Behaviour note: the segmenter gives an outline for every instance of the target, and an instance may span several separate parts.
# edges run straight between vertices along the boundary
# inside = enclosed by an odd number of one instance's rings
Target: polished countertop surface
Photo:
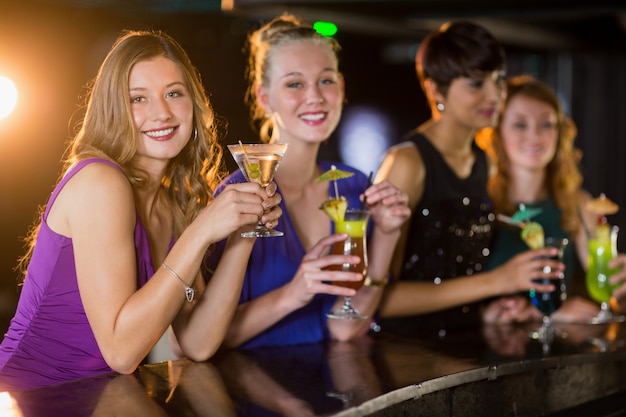
[[[378,416],[421,415],[587,415],[586,407],[592,407],[594,415],[615,415],[620,410],[625,413],[626,371],[626,326],[623,322],[599,325],[562,325],[557,327],[557,335],[549,345],[532,338],[536,326],[489,326],[448,333],[434,337],[412,337],[408,335],[372,334],[353,341],[240,351],[223,351],[207,362],[197,363],[185,359],[141,366],[133,375],[106,375],[24,392],[0,393],[0,413],[1,417],[86,416]],[[607,411],[603,414],[597,404],[602,404]]]

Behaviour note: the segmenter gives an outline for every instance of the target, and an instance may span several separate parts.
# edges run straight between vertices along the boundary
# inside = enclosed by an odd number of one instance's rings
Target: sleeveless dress
[[[25,390],[91,376],[112,372],[111,368],[107,365],[99,349],[82,304],[77,281],[72,240],[53,231],[47,225],[48,214],[57,196],[67,182],[87,164],[100,162],[122,169],[112,162],[102,159],[94,158],[81,161],[69,171],[54,189],[43,214],[33,254],[21,292],[16,312],[0,346],[0,391]],[[147,234],[137,214],[135,233],[135,244],[137,257],[138,287],[142,287],[154,273]]]
[[[484,268],[491,243],[495,218],[487,191],[488,171],[487,156],[476,144],[472,145],[475,161],[470,175],[464,179],[459,178],[446,162],[441,154],[424,135],[415,132],[407,139],[415,144],[421,155],[426,171],[423,194],[410,219],[409,238],[405,247],[401,272],[397,279],[408,281],[428,281],[436,283],[446,280],[481,272]],[[480,321],[478,307],[480,303],[473,304],[408,319],[384,319],[379,322],[383,330],[398,332],[435,331],[443,335],[446,328],[455,327]]]
[[[259,238],[255,243],[249,259],[242,288],[239,304],[246,303],[280,287],[291,281],[306,253],[283,200],[280,204],[283,214],[279,219],[276,229],[284,232],[284,236],[271,238]],[[329,339],[330,335],[327,328],[327,314],[335,302],[337,296],[317,293],[309,304],[291,313],[241,346],[242,349],[255,348],[265,346],[286,346],[321,342]],[[317,163],[324,172],[334,165],[339,169],[355,173],[352,177],[337,181],[338,193],[348,199],[348,208],[358,208],[361,203],[358,196],[366,189],[367,179],[363,173],[351,167],[335,162],[322,161]],[[203,276],[210,277],[211,273],[216,267],[226,242],[218,242],[205,259]],[[245,178],[239,170],[230,175],[218,189],[218,194],[226,184],[246,182]],[[331,180],[329,186],[329,195],[334,196],[334,188]],[[368,235],[372,228],[368,227]],[[280,195],[280,186],[277,191]]]

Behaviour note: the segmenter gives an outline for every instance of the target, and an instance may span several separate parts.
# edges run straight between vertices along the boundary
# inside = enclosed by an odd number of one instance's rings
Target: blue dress
[[[255,299],[290,282],[295,274],[306,252],[297,234],[289,213],[283,201],[279,204],[284,213],[279,219],[276,229],[285,233],[283,237],[258,238],[255,244],[248,262],[239,303],[245,303]],[[294,345],[308,343],[315,343],[329,339],[326,316],[336,300],[336,295],[317,294],[309,304],[293,312],[241,346],[241,348],[252,348],[266,346]],[[339,169],[355,173],[352,177],[337,181],[339,193],[348,200],[348,208],[359,207],[361,203],[359,197],[367,187],[367,178],[362,172],[342,164],[325,161],[318,164],[324,173],[334,165]],[[206,277],[210,277],[211,273],[216,267],[226,241],[222,241],[209,250],[204,264]],[[246,182],[242,173],[238,171],[230,175],[218,189],[217,194],[228,184]],[[329,195],[334,196],[334,185],[329,181]]]

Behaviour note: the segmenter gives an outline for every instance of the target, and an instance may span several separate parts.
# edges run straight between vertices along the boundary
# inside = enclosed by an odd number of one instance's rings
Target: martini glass
[[[283,143],[257,144],[233,144],[227,145],[240,170],[248,182],[255,182],[264,188],[273,180],[276,171],[287,149],[287,144]],[[267,228],[260,220],[253,230],[241,232],[241,236],[249,238],[261,237],[284,236],[283,232]]]
[[[369,210],[359,209],[347,209],[342,220],[335,221],[335,233],[344,233],[348,235],[346,240],[334,243],[331,250],[331,254],[338,255],[355,255],[360,257],[360,262],[356,264],[345,263],[340,265],[330,265],[324,269],[330,270],[356,272],[361,273],[363,277],[360,281],[332,281],[332,284],[357,290],[363,286],[368,264],[367,259],[366,230],[370,214]],[[368,317],[360,313],[351,305],[351,297],[346,296],[342,307],[327,314],[328,318],[349,319],[365,319]]]

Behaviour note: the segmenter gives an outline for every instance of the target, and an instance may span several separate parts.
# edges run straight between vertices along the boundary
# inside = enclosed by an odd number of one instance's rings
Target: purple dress
[[[0,346],[0,391],[25,390],[105,373],[112,372],[100,352],[82,304],[77,281],[72,240],[54,232],[47,226],[48,213],[61,189],[77,172],[89,163],[99,162],[120,168],[112,162],[102,159],[87,159],[80,162],[68,172],[55,188],[42,215],[41,225],[15,314]],[[135,231],[135,244],[137,256],[138,287],[143,286],[154,273],[150,255],[147,234],[137,215]]]
[[[306,253],[297,233],[284,201],[279,204],[284,213],[279,219],[276,229],[285,233],[283,237],[261,238],[257,239],[248,262],[239,303],[246,303],[286,284],[292,279]],[[336,295],[316,294],[310,303],[286,316],[281,320],[241,346],[243,349],[267,346],[286,346],[321,342],[330,338],[328,330],[326,313],[328,313],[336,300]],[[358,170],[339,163],[333,163],[339,169],[356,173],[351,177],[337,182],[339,194],[346,197],[350,208],[360,207],[359,195],[366,189],[367,177]],[[209,276],[216,267],[225,243],[221,242],[210,250],[204,265]],[[245,178],[240,171],[236,171],[225,180],[225,184],[245,182]],[[323,172],[330,169],[332,163],[324,161],[318,163]],[[333,184],[329,181],[329,195],[335,195]],[[223,189],[219,187],[218,193]],[[368,235],[372,230],[370,226]],[[280,186],[277,192],[280,194]],[[329,231],[331,223],[329,219]]]

